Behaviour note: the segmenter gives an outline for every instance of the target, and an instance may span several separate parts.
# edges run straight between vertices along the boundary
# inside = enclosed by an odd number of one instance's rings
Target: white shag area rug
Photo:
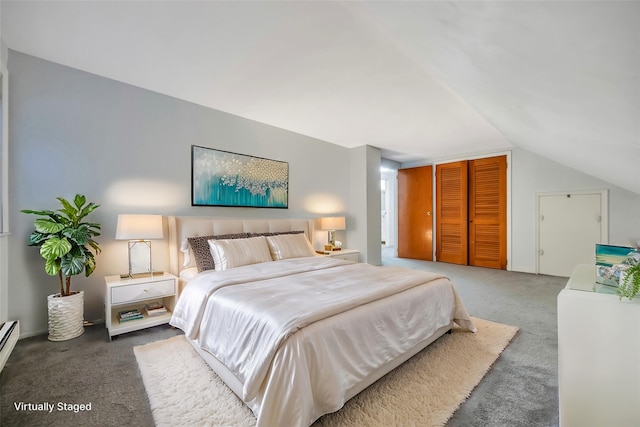
[[[519,328],[474,318],[479,333],[463,332],[456,328],[350,400],[337,412],[323,416],[312,426],[350,426],[410,425],[443,426],[484,376],[517,332]],[[134,351],[141,372],[156,426],[170,426],[253,427],[256,421],[253,414],[204,362],[182,335],[168,339],[136,347]]]

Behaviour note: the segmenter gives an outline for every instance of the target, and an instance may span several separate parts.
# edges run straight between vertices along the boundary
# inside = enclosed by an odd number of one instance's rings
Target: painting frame
[[[198,206],[271,208],[280,209],[288,209],[289,189],[289,166],[288,162],[243,154],[195,145],[191,145],[191,206]]]

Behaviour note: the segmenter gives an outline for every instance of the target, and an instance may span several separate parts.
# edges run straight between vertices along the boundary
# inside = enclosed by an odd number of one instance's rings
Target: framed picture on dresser
[[[192,145],[192,206],[222,206],[235,207],[288,208],[288,194],[289,168],[287,162],[229,152],[200,146]]]
[[[621,264],[628,259],[631,254],[638,251],[632,247],[603,244],[595,244],[596,278],[596,283],[618,287],[621,273]]]

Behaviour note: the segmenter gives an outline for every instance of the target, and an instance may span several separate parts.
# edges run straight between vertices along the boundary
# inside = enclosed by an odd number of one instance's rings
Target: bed
[[[170,323],[183,330],[188,341],[213,370],[256,415],[258,426],[309,426],[322,415],[339,410],[346,401],[401,364],[451,329],[454,322],[467,331],[477,331],[452,284],[446,277],[432,273],[394,267],[379,267],[317,255],[313,250],[314,222],[307,219],[249,220],[191,217],[169,217],[171,271],[181,277],[181,293]]]

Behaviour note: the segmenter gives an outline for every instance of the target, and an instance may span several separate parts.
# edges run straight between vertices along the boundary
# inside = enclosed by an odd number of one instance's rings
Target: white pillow
[[[315,256],[315,251],[306,237],[302,232],[297,234],[285,234],[266,237],[273,260],[280,260],[292,258]]]
[[[216,271],[220,271],[240,266],[271,261],[272,260],[266,238],[263,236],[249,238],[213,240],[208,240]]]

